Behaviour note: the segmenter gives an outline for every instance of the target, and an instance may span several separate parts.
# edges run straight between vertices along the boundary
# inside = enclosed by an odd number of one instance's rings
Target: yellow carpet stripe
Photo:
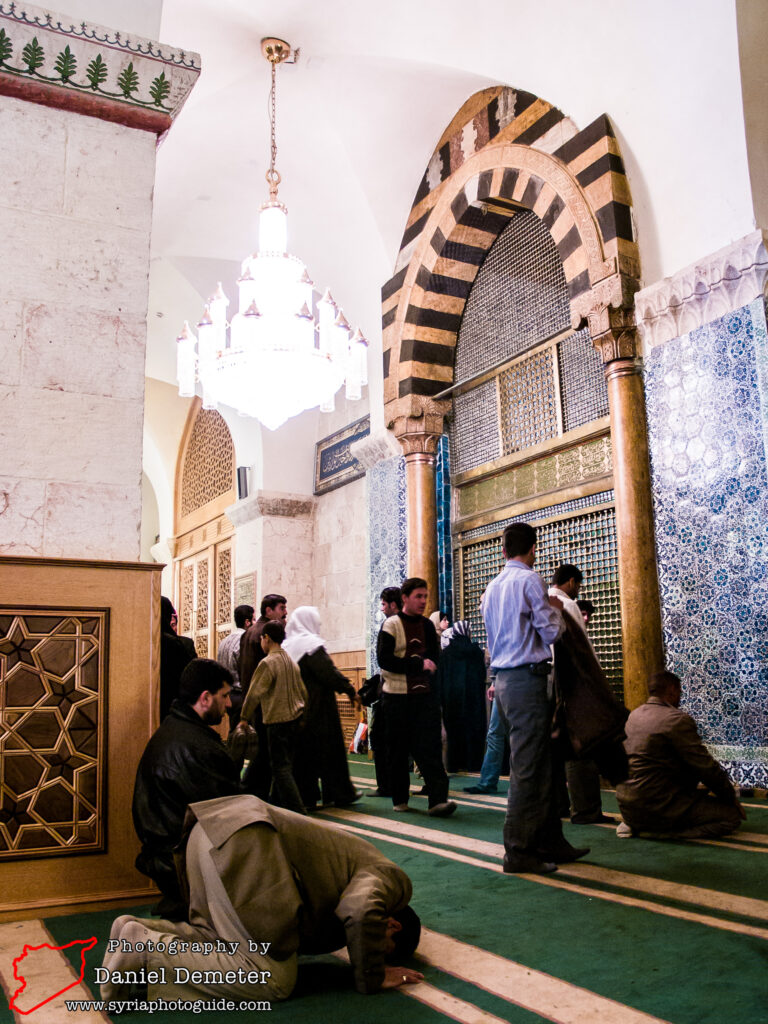
[[[560,874],[618,887],[707,908],[768,921],[768,901],[650,877],[580,862],[561,865]],[[366,826],[405,833],[415,838],[488,856],[503,857],[503,845],[456,835],[439,829],[431,829],[406,822],[395,822],[345,809],[335,809],[328,812],[335,817],[350,818]]]
[[[41,950],[30,954],[19,966],[18,972],[26,981],[26,987],[16,1003],[26,1014],[14,1012],[14,1021],[32,1021],[36,1024],[59,1024],[73,1016],[66,1009],[65,1000],[90,1000],[94,997],[83,981],[28,1014],[38,1001],[49,993],[63,990],[78,977],[64,953],[57,950]],[[39,946],[45,943],[56,946],[56,942],[40,919],[0,924],[0,980],[9,1001],[21,983],[14,978],[13,960],[22,954],[24,946]],[[77,1024],[111,1024],[106,1015],[93,1009],[76,1013]],[[99,958],[95,948],[86,953],[86,963],[97,962]],[[79,936],[86,940],[91,934]]]
[[[700,839],[676,840],[673,835],[669,835],[669,841],[675,841],[733,849],[743,852],[752,853],[768,853],[768,836],[756,833],[747,833],[739,831],[726,839]],[[596,827],[615,831],[616,825],[607,823],[596,823]],[[668,840],[651,840],[657,842],[663,842]],[[751,843],[759,845],[749,845]]]
[[[768,941],[768,929],[713,917],[709,915],[656,903],[617,893],[591,888],[566,881],[552,875],[545,876],[527,874],[518,876],[530,881],[582,895],[592,899],[597,899],[711,927]],[[377,832],[340,821],[338,826],[369,840],[376,839],[488,870],[502,874],[501,862],[492,863],[441,848],[431,846],[387,833]]]
[[[426,982],[421,982],[414,985],[403,986],[398,991],[462,1024],[509,1024],[506,1020],[483,1010],[474,1004],[458,998],[445,992]]]
[[[399,993],[414,999],[425,1005],[462,1024],[507,1024],[507,1021],[483,1010],[474,1004],[460,999],[445,992],[426,981],[404,985],[397,989]],[[349,957],[346,950],[338,950],[333,955],[349,963]]]
[[[707,845],[738,850],[742,852],[761,853],[768,852],[768,835],[757,833],[739,831],[727,839],[698,839],[685,841],[699,845]],[[487,794],[467,794],[462,790],[450,790],[449,796],[461,805],[481,807],[495,807],[503,810],[506,806],[506,796],[495,796]],[[369,779],[362,777],[354,777],[352,781],[366,788],[376,788]],[[615,831],[616,825],[620,819],[616,814],[616,823],[596,823],[596,827]]]
[[[659,1024],[660,1019],[571,983],[439,933],[424,928],[422,932],[417,957],[496,996],[522,1007],[559,1024],[592,1024],[596,1021],[605,1021],[611,1024]]]

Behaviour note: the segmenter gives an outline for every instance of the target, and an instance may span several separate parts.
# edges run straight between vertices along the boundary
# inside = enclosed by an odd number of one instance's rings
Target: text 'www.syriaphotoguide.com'
[[[150,1013],[173,1011],[187,1011],[195,1014],[216,1011],[240,1012],[251,1011],[268,1011],[272,1009],[270,1001],[237,1001],[220,998],[213,1000],[169,1000],[157,999],[153,1000],[141,999],[113,1000],[64,1000],[67,1011],[87,1011],[92,1010],[109,1013],[141,1012]]]

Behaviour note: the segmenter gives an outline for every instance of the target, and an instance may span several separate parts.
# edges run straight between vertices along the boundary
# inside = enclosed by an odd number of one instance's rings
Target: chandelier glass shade
[[[312,282],[302,261],[287,252],[287,209],[276,197],[280,175],[275,171],[274,110],[275,65],[292,51],[288,48],[278,60],[265,54],[272,64],[272,162],[267,175],[271,198],[259,209],[259,250],[242,261],[237,312],[227,321],[228,300],[220,283],[205,308],[195,334],[186,321],[177,341],[177,376],[180,396],[194,397],[198,380],[202,390],[203,408],[212,409],[220,405],[232,406],[243,416],[255,417],[272,431],[300,412],[319,406],[322,411],[333,411],[336,393],[345,384],[347,400],[359,400],[367,380],[367,343],[359,330],[353,334],[347,321],[328,291],[317,301]]]

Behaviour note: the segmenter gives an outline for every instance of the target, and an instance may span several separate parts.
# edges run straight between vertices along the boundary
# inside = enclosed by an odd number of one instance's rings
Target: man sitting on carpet
[[[649,700],[631,713],[627,721],[625,747],[629,756],[630,778],[616,787],[617,798],[624,822],[617,827],[617,835],[623,839],[639,832],[688,839],[721,836],[737,829],[746,816],[731,781],[722,766],[712,758],[701,740],[694,720],[680,709],[681,683],[679,677],[667,670],[651,676],[648,686]]]
[[[143,847],[136,860],[136,867],[156,883],[162,894],[158,912],[166,918],[184,916],[185,910],[178,884],[173,858],[173,850],[181,838],[183,821],[189,803],[235,794],[240,790],[237,768],[218,734],[211,727],[219,724],[230,705],[229,693],[232,677],[228,670],[212,659],[195,659],[182,671],[178,697],[172,703],[168,714],[150,740],[139,763],[134,789],[132,810],[135,829]]]
[[[222,996],[264,1000],[288,998],[296,984],[298,954],[325,954],[346,946],[358,992],[371,993],[422,980],[420,972],[389,964],[413,954],[420,936],[420,921],[409,905],[412,889],[408,876],[369,843],[338,828],[268,804],[249,794],[192,804],[187,818],[186,875],[190,924],[122,916],[114,922],[104,962],[96,975],[104,1000],[123,998],[131,982],[147,983],[149,999],[190,1000]]]

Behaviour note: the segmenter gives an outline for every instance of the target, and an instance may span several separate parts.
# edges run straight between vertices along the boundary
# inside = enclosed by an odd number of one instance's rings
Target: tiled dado
[[[768,481],[766,372],[768,368],[768,328],[763,297],[675,339],[653,347],[644,362],[657,554],[667,665],[683,679],[683,707],[697,720],[704,740],[741,786],[768,786],[768,715],[768,614],[765,609],[768,576]]]
[[[611,485],[605,481],[612,475],[612,456],[610,436],[607,432],[601,436],[547,455],[496,471],[490,476],[457,484],[458,496],[457,500],[458,522],[454,525],[466,530],[470,525],[469,519],[494,511],[499,511],[532,497],[598,481],[601,488]]]

